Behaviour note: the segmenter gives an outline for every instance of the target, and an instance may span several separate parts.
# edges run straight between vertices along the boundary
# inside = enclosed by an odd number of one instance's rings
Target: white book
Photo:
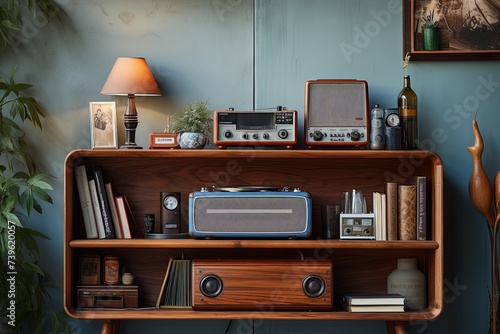
[[[81,165],[76,167],[75,166],[75,171],[76,181],[82,212],[86,234],[87,239],[93,239],[98,238],[98,234],[93,206],[89,187],[87,174],[85,165]]]
[[[89,187],[93,206],[95,214],[96,224],[99,238],[102,239],[106,238],[105,233],[104,227],[104,223],[102,217],[100,213],[100,208],[99,199],[94,179],[90,179],[88,183],[89,183]]]
[[[115,198],[115,202],[117,210],[121,225],[121,227],[123,234],[123,238],[129,239],[131,238],[131,234],[127,215],[127,211],[125,203],[123,196],[116,196]]]
[[[106,183],[105,186],[111,213],[111,215],[115,231],[116,237],[117,238],[123,238],[123,235],[121,225],[116,206],[114,198],[114,196],[111,183]]]
[[[381,193],[380,210],[381,208],[381,218],[382,236],[382,240],[388,240],[387,235],[387,209],[386,211],[387,203],[386,195],[385,193]]]

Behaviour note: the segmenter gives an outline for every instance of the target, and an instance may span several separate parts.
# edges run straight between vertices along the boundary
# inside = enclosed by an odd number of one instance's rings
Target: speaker
[[[192,282],[193,310],[257,310],[261,311],[284,310],[299,310],[303,311],[316,310],[332,310],[332,265],[330,261],[295,261],[237,260],[192,260]]]
[[[352,147],[366,148],[370,140],[369,129],[370,120],[369,115],[368,90],[367,82],[363,80],[325,80],[310,80],[306,82],[305,91],[305,110],[304,108],[305,144],[310,148],[315,146]]]
[[[299,191],[291,191],[287,192],[281,191],[251,191],[233,192],[219,191],[207,192],[192,192],[189,196],[189,234],[193,237],[203,237],[207,238],[224,237],[280,238],[304,238],[309,237],[312,231],[312,209],[310,193]]]

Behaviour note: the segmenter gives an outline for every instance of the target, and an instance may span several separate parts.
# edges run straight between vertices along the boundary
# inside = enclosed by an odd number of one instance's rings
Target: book
[[[89,184],[89,188],[93,207],[95,215],[94,216],[96,221],[96,225],[98,234],[98,238],[102,239],[106,237],[105,236],[104,224],[102,220],[102,217],[100,213],[100,209],[99,200],[96,187],[95,184],[95,180],[91,178],[88,182]]]
[[[416,185],[398,185],[398,222],[399,220],[398,228],[399,240],[416,240],[417,229],[416,220]]]
[[[382,240],[387,240],[387,221],[386,204],[387,206],[386,194],[384,193],[380,193],[380,197],[381,205],[380,203],[381,214],[380,214],[382,222],[381,226],[382,228]]]
[[[75,171],[76,183],[80,201],[81,209],[83,217],[86,236],[89,239],[94,239],[98,237],[97,227],[94,212],[88,181],[87,171],[85,165],[80,165],[75,167]]]
[[[94,176],[95,184],[99,201],[100,213],[101,214],[104,227],[105,234],[105,238],[114,238],[116,237],[111,215],[111,212],[106,192],[105,187],[104,179],[102,171],[101,166],[97,165],[92,165],[92,171]]]
[[[110,208],[112,220],[115,232],[116,238],[123,238],[123,236],[122,229],[117,210],[115,202],[115,198],[112,187],[111,183],[106,183],[105,185],[106,193],[108,201]]]
[[[387,232],[387,240],[393,241],[398,239],[398,182],[386,182],[385,186],[386,202],[386,210]]]
[[[161,288],[160,293],[157,299],[156,308],[179,308],[191,307],[191,260],[187,260],[183,259],[177,260],[173,258],[170,258]]]
[[[376,224],[375,232],[376,240],[387,240],[387,230],[386,223],[387,225],[386,216],[386,198],[384,193],[373,192],[373,210],[375,217],[375,226]]]
[[[426,204],[427,198],[426,194],[427,190],[427,178],[424,176],[415,176],[416,194],[416,212],[417,218],[416,216],[417,232],[417,240],[427,240],[427,230],[426,209],[427,205]]]
[[[357,305],[355,306],[364,305],[404,305],[405,297],[399,294],[375,294],[371,295],[361,294],[355,294],[351,295],[345,295],[343,298],[343,302],[347,305]]]
[[[135,219],[129,202],[126,196],[124,194],[123,197],[127,213],[128,213],[129,220],[129,224],[131,231],[132,235],[137,238],[143,238],[144,236]]]
[[[121,227],[122,233],[123,238],[128,239],[132,238],[130,229],[129,224],[126,206],[125,203],[123,196],[115,196],[115,201],[117,212],[119,219]]]
[[[404,305],[344,305],[344,309],[349,312],[404,312]]]

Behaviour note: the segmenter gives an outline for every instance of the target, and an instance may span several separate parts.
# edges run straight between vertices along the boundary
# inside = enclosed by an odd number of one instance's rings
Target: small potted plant
[[[429,13],[431,14],[424,15],[421,19],[423,23],[422,27],[423,37],[423,42],[424,50],[428,50],[431,51],[435,50],[439,50],[440,38],[440,32],[438,27],[439,21],[434,19],[434,9]]]
[[[213,111],[208,106],[208,102],[204,101],[196,101],[185,106],[183,112],[174,115],[174,121],[172,125],[172,131],[179,134],[177,138],[180,148],[196,148],[201,149],[209,142],[208,137],[212,131],[213,121]]]

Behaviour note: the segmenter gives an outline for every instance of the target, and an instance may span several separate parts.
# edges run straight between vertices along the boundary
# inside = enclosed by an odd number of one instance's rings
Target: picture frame
[[[117,139],[116,105],[116,102],[89,102],[90,116],[91,140],[91,146],[93,149],[104,148],[118,148]]]
[[[500,18],[500,10],[484,1],[482,9],[474,0],[445,1],[427,0],[403,0],[403,59],[408,53],[412,60],[434,61],[439,60],[449,61],[454,60],[500,60],[500,42],[499,35],[500,26],[498,22]],[[423,46],[422,17],[432,14],[433,9],[434,20],[438,21],[439,34],[440,38],[439,49],[433,51],[425,50]],[[488,22],[496,20],[494,25]]]

